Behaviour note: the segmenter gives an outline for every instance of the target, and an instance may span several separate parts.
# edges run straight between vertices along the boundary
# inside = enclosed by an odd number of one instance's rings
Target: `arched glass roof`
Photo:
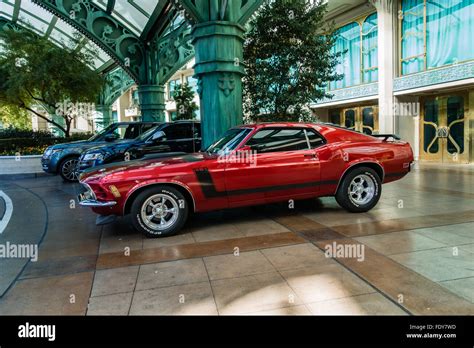
[[[156,20],[155,14],[159,14],[163,8],[170,1],[164,0],[93,0],[92,2],[99,6],[102,10],[110,12],[112,16],[136,35],[139,36],[146,30],[148,25],[151,20]]]
[[[4,19],[25,28],[32,30],[38,34],[47,38],[59,46],[66,47],[71,45],[73,41],[73,35],[78,34],[82,36],[80,43],[78,48],[95,52],[95,59],[93,68],[100,71],[109,68],[115,64],[111,57],[92,42],[82,35],[77,32],[74,28],[42,8],[28,0],[1,0],[0,5],[0,19]]]

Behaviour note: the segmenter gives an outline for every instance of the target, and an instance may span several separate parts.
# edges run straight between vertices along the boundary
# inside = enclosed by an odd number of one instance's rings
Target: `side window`
[[[175,124],[167,127],[163,130],[167,137],[167,140],[172,140],[187,139],[192,138],[192,128],[191,124]]]
[[[306,130],[308,138],[308,139],[310,143],[311,149],[314,149],[319,147],[325,144],[326,142],[324,138],[319,134],[312,130],[308,129]]]
[[[246,144],[251,147],[251,148],[259,153],[282,152],[287,151],[308,150],[308,145],[304,129],[294,128],[269,128],[258,131]]]
[[[147,124],[142,124],[141,128],[141,132],[140,133],[142,134],[146,132],[157,125],[150,123],[145,123]]]
[[[133,124],[128,124],[130,125],[124,124],[120,124],[113,132],[118,138],[119,139],[132,139],[136,138],[139,134],[138,133],[138,128]]]
[[[140,135],[139,128],[140,127],[136,124],[129,124],[126,129],[122,139],[134,139]]]

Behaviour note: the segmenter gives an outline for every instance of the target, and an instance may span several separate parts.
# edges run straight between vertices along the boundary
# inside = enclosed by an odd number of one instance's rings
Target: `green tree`
[[[195,113],[199,108],[194,101],[195,94],[190,86],[186,82],[180,86],[176,86],[174,92],[173,98],[176,103],[177,113],[177,120],[191,120],[195,118]]]
[[[30,115],[26,111],[15,106],[0,106],[0,122],[4,128],[14,128],[22,130],[28,130],[32,129],[32,123]]]
[[[64,47],[60,47],[50,42],[47,38],[41,37],[29,30],[5,30],[0,32],[0,94],[0,105],[17,107],[32,113],[52,124],[69,137],[73,120],[83,111],[91,109],[104,85],[104,79],[90,68],[93,64],[95,52],[77,49],[82,39],[76,35],[70,43],[66,43]]]
[[[334,71],[341,54],[332,52],[335,41],[334,24],[326,21],[327,5],[324,1],[292,0],[266,0],[249,26],[244,45],[244,56],[247,74],[244,80],[244,110],[250,119],[264,121],[309,121],[313,118],[308,104],[330,96],[325,88],[328,83],[343,78]]]

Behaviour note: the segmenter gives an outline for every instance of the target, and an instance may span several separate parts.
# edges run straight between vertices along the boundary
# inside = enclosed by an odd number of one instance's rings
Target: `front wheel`
[[[359,167],[350,171],[343,180],[337,192],[335,197],[339,205],[350,212],[358,213],[370,211],[379,201],[381,194],[381,180],[378,175],[373,169],[366,167]]]
[[[135,229],[150,238],[154,238],[170,236],[176,234],[184,225],[187,219],[189,212],[189,208],[186,200],[182,193],[172,187],[164,186],[160,186],[147,189],[139,194],[133,202],[131,209],[132,223]]]
[[[78,170],[79,159],[76,157],[68,157],[61,162],[59,166],[59,172],[64,181],[69,182],[77,182],[78,180],[79,175]]]

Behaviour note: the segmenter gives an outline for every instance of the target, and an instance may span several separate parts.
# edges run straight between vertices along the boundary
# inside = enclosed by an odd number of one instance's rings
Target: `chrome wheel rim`
[[[375,194],[375,189],[376,185],[374,179],[366,174],[362,174],[355,177],[351,182],[348,189],[348,194],[351,201],[353,203],[356,205],[364,205],[369,203],[373,198]]]
[[[70,159],[65,162],[62,167],[61,170],[62,173],[65,178],[72,181],[78,180],[78,176],[77,167],[79,162],[78,159]]]
[[[175,224],[179,216],[179,206],[177,201],[172,197],[166,194],[156,194],[147,199],[142,206],[141,211],[141,217],[144,224],[149,228],[156,231],[160,231],[165,230]]]

